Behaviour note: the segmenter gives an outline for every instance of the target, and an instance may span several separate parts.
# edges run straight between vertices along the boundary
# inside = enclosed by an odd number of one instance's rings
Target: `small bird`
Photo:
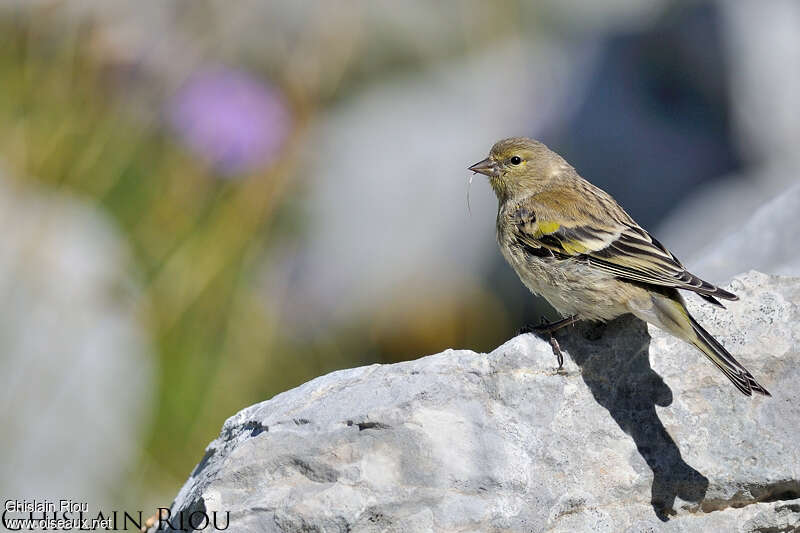
[[[723,307],[718,299],[738,300],[737,296],[689,273],[673,254],[632,219],[609,194],[585,180],[560,156],[538,141],[521,137],[500,140],[492,148],[488,157],[468,169],[486,175],[499,203],[496,225],[498,243],[505,258],[531,292],[545,298],[564,319],[530,329],[549,335],[561,369],[563,359],[552,332],[579,320],[608,321],[628,312],[697,347],[721,370],[742,393],[749,396],[754,392],[769,396],[769,392],[715,339],[690,315],[678,289],[693,291],[709,303]]]

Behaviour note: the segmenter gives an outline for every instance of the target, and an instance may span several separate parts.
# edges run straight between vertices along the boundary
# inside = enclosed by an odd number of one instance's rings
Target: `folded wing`
[[[676,257],[614,204],[620,212],[608,217],[599,217],[595,215],[573,216],[576,211],[560,211],[556,214],[548,204],[538,202],[535,196],[517,207],[512,216],[518,242],[539,252],[547,250],[554,255],[584,261],[588,264],[627,280],[694,291],[712,303],[720,305],[714,297],[730,300],[738,300],[737,296],[701,279],[687,271]],[[591,224],[581,223],[576,220],[590,220]]]

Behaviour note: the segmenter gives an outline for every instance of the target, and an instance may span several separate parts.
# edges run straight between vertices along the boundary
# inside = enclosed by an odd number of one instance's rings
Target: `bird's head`
[[[521,137],[514,137],[498,141],[492,148],[487,158],[471,166],[469,170],[486,175],[499,200],[504,201],[510,198],[525,196],[543,189],[552,178],[557,170],[561,168],[566,164],[562,158],[550,150],[542,143],[532,139]]]

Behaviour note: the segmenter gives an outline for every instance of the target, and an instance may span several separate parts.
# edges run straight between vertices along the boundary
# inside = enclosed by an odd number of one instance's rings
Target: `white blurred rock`
[[[74,198],[6,181],[0,172],[0,359],[3,369],[0,375],[0,491],[8,499],[54,499],[69,498],[99,506],[113,504],[111,493],[124,490],[128,470],[138,458],[141,433],[146,424],[153,385],[153,368],[147,335],[138,321],[137,301],[139,290],[131,275],[126,247],[106,217]]]
[[[478,55],[408,77],[398,76],[367,87],[327,113],[304,154],[310,165],[306,173],[312,182],[308,204],[308,240],[287,269],[298,317],[313,309],[315,321],[330,313],[343,315],[364,309],[392,295],[398,286],[415,286],[415,291],[473,281],[497,255],[494,233],[496,200],[484,177],[476,174],[471,189],[471,216],[466,205],[468,166],[486,157],[494,142],[507,136],[525,134],[549,119],[563,104],[569,62],[562,51],[543,43],[531,44],[515,40]]]
[[[567,353],[565,372],[558,374],[549,344],[528,334],[514,338],[488,355],[455,350],[401,364],[377,365],[333,372],[231,416],[175,500],[171,518],[186,510],[230,512],[230,531],[612,531],[792,531],[800,522],[800,436],[796,422],[800,417],[796,386],[800,376],[800,279],[750,273],[737,277],[729,287],[743,298],[724,309],[689,302],[696,317],[772,392],[773,397],[744,397],[693,347],[629,317],[616,320],[602,333],[585,324],[558,335]]]
[[[727,271],[726,277],[716,278],[703,272],[700,268],[705,256],[727,239],[734,239],[750,226],[754,214],[783,195],[792,195],[792,186],[798,183],[800,175],[800,159],[795,163],[776,163],[723,182],[713,182],[700,188],[687,200],[675,208],[671,214],[655,228],[654,235],[684,262],[691,271],[709,281],[724,282],[732,275],[753,268],[769,273],[776,273],[770,265],[759,261],[758,256],[740,257],[741,262],[737,268]],[[797,217],[784,217],[783,224],[797,228]],[[763,231],[767,232],[784,231],[780,226],[769,224]]]
[[[734,118],[739,135],[742,152],[755,160],[779,161],[786,159],[798,162],[797,146],[800,141],[800,53],[800,3],[795,0],[765,0],[758,2],[717,1],[725,21],[727,47],[729,51]]]
[[[717,1],[723,17],[731,78],[733,119],[740,151],[753,166],[740,176],[707,185],[696,191],[690,199],[678,206],[655,230],[658,238],[699,275],[706,276],[699,268],[704,264],[704,256],[717,247],[719,242],[747,228],[751,215],[762,206],[785,193],[800,180],[800,100],[800,6],[796,0],[767,0],[759,3]],[[777,271],[756,254],[747,254],[752,263],[746,264],[744,254],[738,264],[707,277],[713,281],[722,281],[735,273],[755,267],[770,273]],[[765,231],[787,231],[771,225]],[[790,226],[796,228],[796,222],[787,219]]]
[[[728,228],[726,234],[699,254],[699,259],[693,262],[693,268],[705,278],[715,282],[724,282],[736,273],[748,268],[752,268],[772,274],[800,276],[800,250],[796,244],[800,231],[800,182],[784,193],[763,205],[751,215],[740,216],[737,224]]]

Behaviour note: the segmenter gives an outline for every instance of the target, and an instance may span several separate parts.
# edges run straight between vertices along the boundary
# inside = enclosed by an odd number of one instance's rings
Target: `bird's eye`
[[[514,165],[519,165],[521,162],[522,161],[520,157],[518,156],[514,156],[510,158],[510,163]]]

